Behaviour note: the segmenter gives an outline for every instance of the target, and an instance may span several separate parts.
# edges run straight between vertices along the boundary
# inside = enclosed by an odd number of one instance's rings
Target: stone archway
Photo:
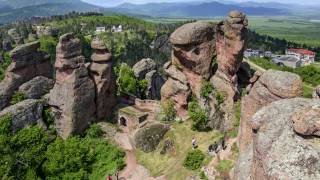
[[[119,119],[120,126],[124,126],[127,127],[127,119],[123,117],[120,117],[120,121]]]

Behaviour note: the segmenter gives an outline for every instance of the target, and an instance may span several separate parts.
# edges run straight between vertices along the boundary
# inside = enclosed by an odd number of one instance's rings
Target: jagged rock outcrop
[[[55,126],[59,135],[63,138],[66,138],[73,134],[82,133],[95,119],[96,106],[95,105],[95,87],[93,81],[90,79],[87,68],[85,66],[85,58],[81,54],[81,47],[80,40],[74,37],[74,36],[71,32],[60,37],[56,52],[56,61],[55,65],[56,71],[56,81],[54,87],[50,92],[49,104],[52,108],[52,110],[55,120]]]
[[[170,128],[169,126],[164,124],[158,123],[153,123],[146,125],[146,126],[139,129],[135,134],[133,140],[134,138],[134,142],[135,146],[145,152],[151,152],[155,150],[162,139],[166,133]]]
[[[46,77],[40,76],[38,76],[23,84],[19,87],[19,92],[22,92],[25,96],[26,98],[31,99],[38,99],[42,97],[44,95],[50,92],[54,85],[54,80],[50,79]]]
[[[161,35],[155,38],[152,45],[154,47],[152,48],[160,52],[166,54],[164,55],[170,56],[172,48],[172,45],[170,41],[170,36],[168,34],[165,34]]]
[[[315,112],[319,114],[320,101],[316,100],[297,98],[295,99],[283,100],[275,102],[259,110],[252,118],[252,128],[254,132],[253,137],[253,156],[252,179],[266,180],[273,179],[277,180],[288,179],[304,179],[309,180],[320,179],[320,149],[319,145],[320,141],[319,137],[309,136],[301,136],[295,133],[294,128],[294,123],[296,118],[301,119],[313,119],[313,113],[301,113],[301,111],[305,112],[306,109]],[[311,124],[314,122],[305,122]]]
[[[221,22],[217,25],[216,34],[216,47],[218,68],[216,73],[211,79],[211,81],[216,88],[220,91],[225,92],[227,96],[227,103],[231,106],[238,95],[238,78],[237,73],[241,65],[243,58],[243,54],[247,41],[247,37],[246,39],[248,21],[246,17],[243,13],[236,11],[231,11],[227,19]]]
[[[95,89],[96,96],[95,98],[97,119],[101,120],[105,120],[111,116],[113,107],[116,105],[116,80],[115,76],[113,72],[113,64],[112,57],[111,53],[110,53],[102,40],[96,37],[91,44],[92,49],[94,49],[94,52],[91,57],[92,62],[90,64],[88,68],[89,69],[89,73],[95,84]]]
[[[37,51],[41,44],[38,42],[31,42],[33,43],[28,43],[17,47],[10,52],[10,55],[12,59],[12,62],[6,71],[5,78],[0,84],[0,110],[7,106],[14,92],[24,83],[32,79],[37,76],[42,76],[52,78],[52,67],[49,56],[45,53]]]
[[[4,39],[2,42],[2,48],[4,51],[8,51],[12,50],[12,45],[10,40],[8,39]]]
[[[320,86],[317,86],[314,91],[312,95],[313,98],[316,99],[320,99]]]
[[[293,127],[296,133],[297,133],[304,136],[320,136],[320,106],[309,106],[296,112],[292,118],[293,123]]]
[[[214,41],[214,25],[203,22],[197,22],[184,25],[177,29],[170,37],[170,41],[173,45],[172,56],[172,61],[165,64],[164,69],[168,77],[168,79],[161,89],[161,97],[162,101],[173,100],[175,104],[175,107],[179,116],[186,117],[187,113],[186,111],[188,102],[188,100],[193,92],[200,100],[200,92],[202,81],[210,78],[212,74],[212,60],[215,54]]]
[[[251,121],[253,116],[258,110],[267,105],[273,102],[278,101],[284,99],[288,99],[297,97],[302,96],[302,92],[303,86],[301,78],[297,75],[292,73],[272,70],[268,70],[259,77],[260,73],[256,73],[254,77],[250,81],[253,85],[248,95],[245,96],[242,101],[240,130],[239,143],[240,156],[236,168],[236,177],[240,177],[237,179],[245,179],[250,176],[253,149],[252,138],[253,134]]]
[[[136,77],[137,78],[140,80],[146,80],[148,84],[146,91],[144,92],[147,99],[160,99],[161,96],[160,91],[164,83],[164,80],[157,70],[157,68],[156,64],[153,59],[148,58],[147,59],[143,59],[135,64],[133,67],[133,70]]]
[[[23,37],[18,33],[16,29],[10,29],[9,31],[8,29],[8,34],[15,43],[16,44],[18,45],[23,44]]]
[[[58,29],[51,26],[37,26],[36,33],[37,37],[39,38],[43,36],[57,36],[59,31],[58,30]]]
[[[4,116],[5,115],[10,115],[12,119],[11,128],[12,131],[15,132],[28,126],[34,125],[37,124],[44,127],[44,123],[42,117],[43,106],[43,102],[40,100],[28,99],[30,100],[25,100],[14,105],[10,106],[6,108],[0,112],[0,117]]]

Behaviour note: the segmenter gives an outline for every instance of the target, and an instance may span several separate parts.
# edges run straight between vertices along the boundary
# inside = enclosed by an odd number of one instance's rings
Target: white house
[[[101,33],[106,32],[106,28],[104,27],[96,27],[96,32],[95,30],[96,34],[100,34]]]
[[[301,60],[303,65],[307,65],[311,64],[315,62],[315,59],[316,53],[312,51],[304,49],[287,49],[286,51],[286,55],[291,55],[296,57],[300,59]]]
[[[123,30],[122,25],[117,26],[119,27],[113,26],[111,30],[113,32],[122,32]]]

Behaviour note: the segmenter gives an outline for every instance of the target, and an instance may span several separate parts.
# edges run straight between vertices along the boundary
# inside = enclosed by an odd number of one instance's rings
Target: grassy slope
[[[166,137],[174,140],[176,147],[176,151],[174,155],[161,155],[160,153],[161,149],[156,150],[155,152],[149,153],[144,153],[140,151],[137,152],[137,156],[138,162],[148,168],[153,176],[159,176],[165,174],[168,179],[184,180],[186,177],[190,176],[199,172],[200,171],[192,171],[187,169],[183,166],[183,162],[187,154],[191,149],[191,141],[194,136],[198,142],[199,148],[202,152],[206,154],[208,146],[221,138],[222,135],[219,133],[214,131],[208,132],[197,132],[191,130],[191,123],[192,122],[188,121],[181,124],[174,124],[170,131],[166,135]],[[209,162],[209,158],[207,155],[205,162]],[[160,145],[161,148],[161,142]]]

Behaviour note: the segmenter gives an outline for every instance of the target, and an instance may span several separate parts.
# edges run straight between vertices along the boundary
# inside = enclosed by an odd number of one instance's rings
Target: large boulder
[[[0,110],[7,106],[14,92],[14,91],[18,90],[21,85],[26,82],[38,76],[43,76],[51,79],[53,75],[53,71],[49,56],[45,53],[37,51],[41,44],[38,42],[31,42],[33,43],[28,43],[17,47],[10,52],[10,55],[12,59],[12,62],[6,71],[4,80],[0,84]]]
[[[8,39],[4,39],[2,42],[2,48],[4,51],[8,51],[12,50],[12,44],[10,40]]]
[[[316,112],[319,111],[320,102],[316,100],[297,98],[295,99],[283,100],[275,102],[263,108],[256,113],[251,120],[252,124],[253,136],[253,155],[252,178],[264,180],[273,179],[277,180],[286,179],[305,179],[307,180],[320,179],[320,150],[319,146],[320,140],[318,137],[310,136],[301,136],[295,133],[293,122],[297,115],[304,118],[309,119],[311,114],[307,113],[301,114],[299,112],[303,111],[307,108]]]
[[[161,35],[155,38],[155,40],[153,42],[153,48],[158,51],[168,56],[170,56],[171,55],[172,45],[170,41],[170,36],[167,34],[163,34],[165,35]]]
[[[57,36],[59,31],[58,30],[58,29],[51,26],[37,26],[36,33],[37,37],[39,38],[45,36]]]
[[[66,138],[73,134],[78,134],[83,132],[95,119],[96,106],[95,105],[95,89],[94,82],[90,79],[89,74],[84,62],[85,58],[81,54],[81,47],[80,40],[74,37],[74,36],[71,32],[60,37],[57,47],[56,64],[55,62],[56,74],[56,81],[54,87],[50,92],[49,104],[52,108],[55,120],[55,126],[59,135],[63,138]]]
[[[143,59],[138,62],[133,66],[133,70],[136,77],[140,79],[144,79],[147,73],[151,71],[156,70],[156,65],[155,61],[149,58],[145,58],[147,59]]]
[[[90,64],[88,68],[89,69],[89,73],[95,85],[95,89],[96,97],[95,96],[97,118],[100,120],[104,120],[111,117],[112,113],[112,110],[116,104],[116,79],[113,70],[113,64],[112,57],[111,53],[110,53],[102,40],[96,37],[91,44],[92,49],[94,49],[94,52],[91,57],[92,62]]]
[[[23,84],[19,87],[19,92],[22,92],[25,96],[26,98],[31,99],[38,99],[45,95],[46,94],[53,88],[54,84],[54,80],[42,76],[38,76],[27,82]]]
[[[269,70],[262,74],[262,76],[258,79],[259,73],[258,73],[250,80],[254,83],[249,94],[244,97],[242,101],[240,129],[239,144],[240,156],[238,162],[236,166],[236,175],[239,179],[243,179],[244,177],[249,176],[251,165],[253,144],[252,143],[252,135],[253,137],[251,120],[254,114],[263,107],[273,102],[278,101],[284,99],[288,99],[296,97],[302,96],[302,90],[303,86],[301,78],[297,75],[292,73],[279,71]],[[246,165],[244,167],[244,161]]]
[[[26,127],[37,124],[41,126],[45,125],[44,124],[42,117],[43,106],[43,102],[40,100],[36,100],[30,99],[18,103],[14,105],[10,106],[6,108],[0,112],[0,117],[7,115],[10,115],[12,119],[11,125],[11,129],[14,133],[15,132]]]
[[[144,127],[143,127],[136,132],[134,136],[134,142],[135,146],[145,152],[150,152],[155,150],[166,133],[170,128],[169,126],[164,124],[158,123],[151,123],[153,124],[149,124]]]

